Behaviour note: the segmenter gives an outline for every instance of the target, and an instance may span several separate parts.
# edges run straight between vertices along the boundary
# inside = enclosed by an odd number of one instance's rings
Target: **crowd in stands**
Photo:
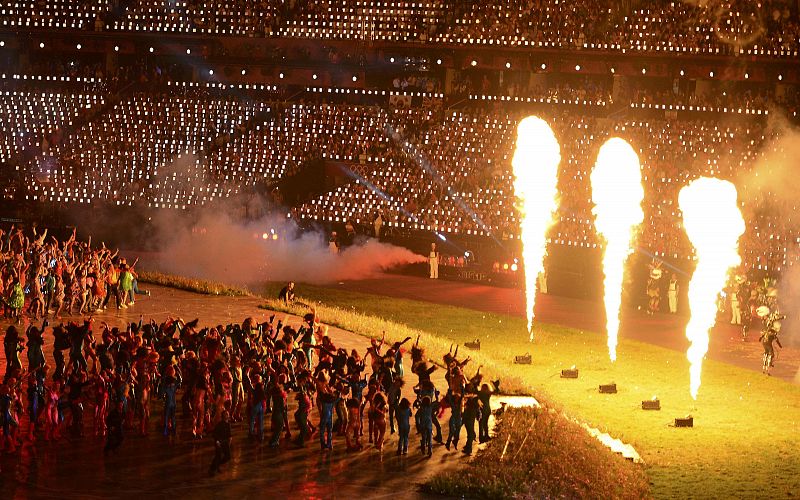
[[[271,0],[24,0],[3,2],[0,12],[0,25],[13,28],[48,28],[242,36],[277,36],[325,39],[394,41],[468,45],[556,47],[562,49],[771,56],[796,57],[800,48],[800,26],[797,3],[789,0],[715,0],[696,2],[673,0],[650,0],[643,2],[615,2],[608,0],[505,0],[488,3],[453,1],[394,0],[381,1],[363,0],[322,1],[294,0],[290,2]]]
[[[529,111],[481,110],[439,113],[413,113],[413,126],[394,125],[393,150],[371,158],[354,168],[360,181],[319,196],[299,209],[298,216],[334,222],[353,220],[361,223],[372,221],[378,211],[387,225],[466,235],[488,235],[511,240],[518,235],[510,161],[516,137],[516,125]],[[700,174],[732,179],[738,186],[748,214],[760,212],[765,202],[743,182],[773,137],[762,123],[721,125],[714,122],[655,119],[609,120],[564,113],[539,113],[550,121],[561,144],[560,205],[557,222],[550,236],[554,243],[594,248],[598,243],[593,223],[589,175],[601,143],[615,135],[629,140],[640,155],[646,189],[645,222],[639,245],[657,255],[673,257],[691,256],[691,247],[682,230],[677,204],[678,190]],[[794,222],[773,208],[759,218],[748,221],[748,232],[742,246],[747,265],[780,269],[793,251],[796,229],[791,229]],[[390,117],[394,124],[403,123],[407,111]]]
[[[646,178],[647,219],[640,245],[661,256],[690,256],[691,249],[680,228],[680,218],[675,207],[678,188],[702,173],[738,180],[751,169],[774,133],[765,129],[764,119],[721,124],[713,114],[706,118],[622,117],[611,119],[581,113],[579,108],[548,105],[512,110],[492,102],[476,102],[477,106],[447,111],[439,107],[398,108],[325,102],[320,98],[304,104],[271,102],[193,87],[177,87],[165,94],[136,92],[65,136],[62,130],[86,108],[102,105],[104,98],[94,95],[9,91],[0,96],[0,122],[5,125],[0,148],[4,161],[18,170],[30,167],[29,191],[36,201],[64,203],[105,203],[182,209],[227,198],[261,181],[271,183],[297,173],[309,160],[318,158],[347,164],[352,182],[296,208],[296,217],[335,223],[351,220],[368,225],[380,211],[388,228],[516,239],[517,224],[510,168],[518,119],[533,111],[551,120],[562,147],[561,206],[552,238],[555,243],[591,247],[597,244],[592,219],[588,176],[601,143],[614,134],[630,140],[639,153]],[[775,268],[784,265],[795,236],[791,223],[768,212],[763,220],[752,222],[753,236],[743,244],[749,265]],[[666,99],[677,106],[674,94],[637,94],[642,105]],[[751,213],[762,213],[755,193],[744,193]],[[754,106],[762,106],[770,96],[746,92]],[[559,87],[545,90],[547,96],[562,95]],[[729,104],[749,105],[747,98]],[[567,86],[565,96],[575,92]]]
[[[464,374],[469,358],[457,359],[458,351],[444,355],[446,390],[441,395],[430,375],[439,367],[430,363],[421,345],[410,338],[392,344],[373,338],[364,352],[337,347],[334,338],[311,310],[298,329],[272,316],[262,322],[250,317],[237,324],[200,326],[199,320],[169,319],[162,323],[140,320],[118,329],[103,321],[103,309],[113,294],[119,309],[133,306],[137,286],[134,271],[117,252],[95,243],[78,241],[73,233],[67,241],[13,228],[0,235],[0,290],[5,311],[4,368],[0,394],[1,449],[12,454],[23,444],[41,441],[73,440],[89,435],[106,437],[105,452],[125,453],[121,447],[127,432],[145,436],[155,430],[159,439],[212,437],[216,452],[208,471],[212,476],[231,457],[232,430],[275,448],[304,447],[317,435],[322,452],[330,451],[336,441],[354,453],[367,447],[365,440],[381,453],[391,434],[397,433],[396,455],[407,455],[413,422],[419,437],[420,451],[431,457],[434,442],[443,443],[440,419],[450,410],[446,448],[454,447],[469,455],[476,440],[489,440],[490,397],[499,390],[499,381],[483,384],[480,369],[469,379]],[[279,295],[286,303],[295,300],[291,282]],[[93,312],[97,316],[72,316],[73,308],[79,315]],[[61,312],[72,318],[62,323]],[[467,439],[459,439],[464,426]],[[58,323],[49,324],[52,313]]]

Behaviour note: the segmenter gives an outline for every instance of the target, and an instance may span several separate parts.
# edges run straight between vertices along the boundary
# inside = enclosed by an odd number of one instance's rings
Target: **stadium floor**
[[[321,453],[316,434],[303,450],[287,444],[280,450],[248,440],[244,424],[234,424],[232,459],[214,479],[207,476],[207,470],[214,453],[211,438],[195,439],[191,437],[189,420],[178,418],[178,439],[172,442],[157,433],[164,414],[158,401],[153,401],[149,437],[141,437],[133,430],[128,430],[118,453],[103,457],[104,438],[89,435],[94,405],[85,414],[87,435],[79,439],[63,436],[57,443],[45,443],[41,432],[33,445],[26,438],[15,455],[0,451],[0,483],[10,498],[124,498],[148,496],[154,498],[428,498],[417,490],[416,485],[438,472],[455,469],[466,460],[459,450],[446,451],[442,445],[435,446],[433,457],[429,459],[420,454],[416,435],[411,435],[408,456],[396,457],[397,437],[387,432],[387,441],[382,454],[367,443],[367,429],[363,436],[364,452],[346,453],[344,438],[335,438],[332,453]],[[262,320],[271,313],[258,308],[263,301],[256,297],[230,297],[202,295],[148,284],[153,296],[138,298],[135,306],[125,310],[110,309],[95,316],[95,336],[99,335],[101,321],[124,328],[128,322],[138,322],[140,315],[161,322],[172,316],[189,320],[199,317],[201,327],[238,322],[249,316]],[[364,351],[369,343],[364,337],[332,327],[329,331],[336,346]],[[437,387],[445,387],[444,370],[438,370],[432,374]],[[52,336],[46,335],[45,358],[52,363]],[[20,424],[20,434],[26,434],[28,422],[25,416]],[[289,325],[300,326],[301,318],[290,316]],[[404,389],[404,396],[414,398],[410,383]],[[297,404],[291,396],[289,410],[291,419]],[[265,434],[269,437],[269,420],[265,418]],[[9,324],[0,318],[3,333]],[[446,418],[441,425],[446,436]],[[0,362],[6,362],[0,351]],[[315,410],[312,419],[316,424]]]

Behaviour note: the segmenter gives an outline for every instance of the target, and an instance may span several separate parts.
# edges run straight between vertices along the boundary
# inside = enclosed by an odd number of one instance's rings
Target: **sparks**
[[[696,400],[701,381],[702,362],[709,345],[709,331],[715,325],[717,309],[716,299],[726,283],[727,272],[741,262],[738,252],[738,241],[745,229],[745,224],[737,204],[737,190],[731,182],[703,177],[692,182],[679,192],[679,206],[683,214],[683,225],[695,250],[697,265],[689,285],[688,296],[691,316],[686,328],[686,335],[691,344],[687,352],[687,357],[690,363],[690,390],[692,397]]]
[[[591,174],[592,198],[594,203],[595,227],[605,241],[605,250],[603,260],[604,284],[604,298],[607,328],[609,356],[612,362],[616,360],[616,352],[620,318],[620,310],[625,262],[633,249],[632,244],[638,227],[645,217],[641,206],[644,196],[639,159],[632,147],[621,138],[611,138],[600,149],[596,164]]]
[[[537,277],[543,272],[547,233],[555,220],[554,215],[558,205],[557,179],[560,160],[560,147],[552,130],[546,122],[536,116],[530,116],[519,122],[516,148],[512,161],[514,177],[514,186],[520,218],[522,253],[525,268],[526,308],[530,340],[533,340],[532,324],[534,316]]]

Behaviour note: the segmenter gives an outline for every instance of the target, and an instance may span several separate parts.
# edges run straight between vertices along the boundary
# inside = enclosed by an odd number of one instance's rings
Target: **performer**
[[[438,270],[440,254],[436,249],[436,244],[432,242],[431,246],[431,250],[429,254],[430,276],[431,279],[438,279]]]
[[[776,320],[768,320],[768,325],[761,335],[759,339],[764,349],[762,371],[762,372],[770,376],[770,370],[774,365],[774,361],[775,353],[773,343],[777,343],[778,347],[783,347],[778,338],[778,334],[781,328],[781,321],[779,320],[785,317],[782,315],[778,315]]]
[[[330,252],[334,254],[338,254],[340,246],[338,238],[337,233],[336,231],[333,231],[330,236],[328,244],[329,244],[329,248]]]
[[[669,310],[670,314],[676,314],[677,310],[678,293],[679,289],[676,274],[673,273],[671,277],[670,282],[668,288],[668,294]]]
[[[731,315],[731,319],[730,323],[734,325],[742,325],[742,316],[738,294],[738,287],[735,287],[731,292],[730,297]]]
[[[660,279],[662,275],[662,270],[660,269],[661,263],[655,261],[651,266],[650,274],[649,276],[647,285],[648,307],[648,314],[653,314],[659,311],[660,303]]]
[[[279,293],[279,300],[283,301],[284,303],[289,304],[293,302],[295,298],[295,293],[294,291],[295,283],[291,281],[284,287],[283,287]]]
[[[547,274],[546,270],[542,270],[539,274],[537,278],[539,290],[539,293],[544,294],[548,294]]]
[[[383,220],[381,212],[377,212],[375,218],[373,222],[374,226],[375,237],[379,239],[380,239],[381,233],[381,229],[383,224]]]

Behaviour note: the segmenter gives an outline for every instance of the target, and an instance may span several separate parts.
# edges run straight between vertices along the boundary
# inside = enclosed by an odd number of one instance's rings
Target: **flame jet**
[[[679,192],[679,206],[683,214],[683,224],[688,237],[695,249],[697,265],[688,287],[688,297],[691,316],[686,328],[686,336],[691,344],[687,352],[687,357],[690,363],[690,394],[695,400],[701,383],[702,362],[709,345],[709,331],[715,325],[717,309],[717,296],[724,287],[728,271],[742,262],[738,253],[738,241],[745,229],[745,224],[737,202],[737,190],[731,182],[713,178],[703,177],[693,181]]]
[[[595,226],[599,234],[605,241],[605,250],[603,260],[604,284],[604,300],[606,315],[609,356],[612,362],[616,361],[616,352],[620,318],[620,311],[625,261],[633,250],[633,241],[639,225],[643,222],[644,214],[641,206],[644,196],[639,158],[629,143],[619,138],[611,138],[600,148],[597,161],[591,174],[592,198],[594,204]]]
[[[555,221],[554,215],[558,205],[558,193],[557,189],[558,167],[561,159],[559,144],[550,126],[543,120],[533,115],[523,119],[518,126],[516,147],[512,161],[514,177],[514,187],[520,219],[523,263],[525,267],[526,308],[530,340],[533,340],[532,321],[533,323],[537,278],[544,268],[544,258],[546,254],[546,239],[548,231]]]

